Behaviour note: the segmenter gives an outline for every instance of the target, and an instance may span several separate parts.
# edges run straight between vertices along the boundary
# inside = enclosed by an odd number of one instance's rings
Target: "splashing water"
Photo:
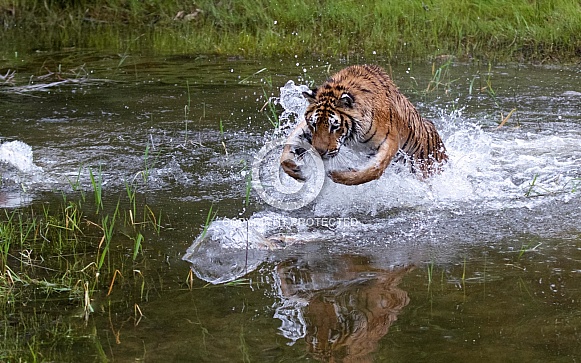
[[[24,173],[29,173],[35,171],[42,171],[42,169],[36,166],[33,162],[33,157],[32,148],[26,143],[19,141],[13,141],[0,144],[0,161],[8,164],[14,167]]]
[[[281,125],[281,129],[291,128],[304,119],[304,114],[308,105],[308,101],[301,94],[310,90],[306,85],[295,85],[294,81],[290,80],[280,90],[280,95],[279,102],[284,110],[280,117]]]
[[[314,201],[300,210],[289,213],[279,210],[267,210],[254,214],[247,223],[254,227],[252,234],[232,238],[231,220],[225,219],[208,228],[215,246],[218,240],[223,248],[245,242],[245,249],[264,251],[268,249],[264,236],[282,234],[294,243],[303,244],[310,241],[331,241],[334,251],[366,251],[375,256],[380,255],[389,260],[384,265],[395,265],[424,258],[437,260],[436,255],[449,255],[453,249],[443,242],[449,239],[471,243],[476,235],[480,238],[502,238],[508,231],[516,229],[539,234],[555,232],[556,227],[543,217],[531,217],[530,210],[541,209],[553,217],[563,214],[570,218],[580,218],[578,189],[581,185],[581,131],[568,125],[556,126],[549,131],[533,132],[524,127],[518,128],[487,129],[484,125],[466,120],[460,110],[449,114],[443,113],[434,121],[448,150],[449,160],[442,173],[424,181],[409,173],[406,167],[395,164],[390,165],[380,179],[357,186],[337,185],[327,178],[321,191]],[[301,93],[307,88],[289,81],[281,90],[280,103],[284,108],[280,123],[291,129],[301,121],[307,104]],[[326,167],[337,169],[360,165],[362,161],[361,155],[343,146],[338,160],[326,162]],[[241,275],[222,269],[223,282]],[[414,247],[420,245],[440,246],[443,250],[436,252]],[[196,252],[203,254],[207,241],[198,239]],[[200,258],[194,267],[203,271],[207,266]],[[270,255],[265,253],[258,256],[264,260]],[[490,222],[501,214],[504,219]],[[258,266],[258,261],[252,261],[252,267]],[[236,258],[240,261],[243,255],[239,253]],[[290,178],[283,173],[282,178]]]
[[[425,181],[421,181],[398,165],[391,164],[380,179],[359,186],[345,186],[328,181],[312,207],[316,215],[340,214],[344,216],[356,213],[375,215],[379,212],[394,208],[455,206],[466,203],[484,205],[491,208],[504,208],[510,205],[526,204],[533,207],[537,202],[525,196],[546,195],[559,195],[566,200],[574,196],[571,192],[581,185],[581,133],[578,129],[554,132],[533,133],[518,129],[484,130],[480,125],[463,120],[461,111],[456,111],[449,115],[441,115],[440,119],[434,120],[447,148],[450,159],[443,172]],[[307,86],[297,86],[289,81],[281,91],[281,100],[284,98],[285,114],[301,114],[304,110],[300,92]],[[327,167],[337,169],[357,166],[362,163],[361,155],[342,147],[340,162],[327,161]]]
[[[225,219],[215,221],[201,234],[187,251],[183,258],[194,266],[193,270],[199,278],[214,284],[222,283],[234,280],[253,270],[267,258],[266,251],[269,243],[255,228],[255,223],[251,226],[249,222],[242,220]]]
[[[11,208],[30,203],[31,199],[30,195],[23,193],[23,189],[26,189],[33,184],[47,181],[42,168],[34,164],[32,147],[24,142],[17,140],[0,144],[0,208]]]

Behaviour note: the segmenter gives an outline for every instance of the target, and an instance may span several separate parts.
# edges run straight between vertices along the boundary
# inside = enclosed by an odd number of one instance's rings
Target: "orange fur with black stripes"
[[[420,173],[425,178],[438,171],[447,158],[446,151],[441,138],[432,122],[421,117],[415,107],[398,89],[386,73],[380,67],[371,65],[356,65],[345,68],[334,75],[318,88],[303,94],[309,101],[304,120],[290,133],[281,158],[281,164],[285,172],[292,177],[299,180],[306,180],[296,161],[304,154],[305,148],[297,146],[305,142],[312,145],[317,152],[325,159],[335,157],[340,151],[342,144],[364,149],[369,158],[366,164],[357,169],[330,171],[329,176],[334,182],[349,185],[362,184],[379,178],[392,160],[409,163],[411,172]]]

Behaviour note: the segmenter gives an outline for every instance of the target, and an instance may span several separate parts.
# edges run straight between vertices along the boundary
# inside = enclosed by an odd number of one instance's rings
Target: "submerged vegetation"
[[[69,85],[96,85],[112,82],[105,79],[96,79],[89,77],[89,71],[87,71],[84,65],[79,66],[72,69],[64,70],[60,64],[57,69],[53,71],[44,65],[40,75],[31,75],[28,79],[26,84],[18,84],[15,70],[7,70],[4,76],[0,74],[0,93],[20,94],[24,94],[36,92],[47,92],[58,87]]]
[[[89,47],[116,49],[123,53],[134,49],[150,49],[156,52],[255,56],[308,55],[327,56],[376,55],[387,59],[451,56],[497,60],[574,61],[581,57],[581,4],[575,0],[502,0],[461,2],[450,0],[407,1],[349,0],[336,1],[268,0],[185,1],[138,0],[0,0],[0,17],[5,31],[0,36],[3,42],[18,41],[33,30],[37,37],[32,48]]]

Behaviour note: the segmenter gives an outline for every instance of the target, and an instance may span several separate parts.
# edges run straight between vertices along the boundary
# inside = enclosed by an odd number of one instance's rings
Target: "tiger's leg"
[[[348,170],[332,171],[329,175],[333,182],[348,185],[356,185],[365,183],[379,178],[382,174],[398,151],[398,145],[395,134],[393,135],[389,134],[383,141],[379,147],[377,152],[364,169],[354,170]]]
[[[301,121],[297,126],[289,135],[286,141],[280,160],[281,166],[285,173],[297,180],[304,181],[307,179],[302,172],[296,161],[301,158],[302,155],[306,150],[300,146],[307,142],[308,142],[310,133],[305,121]]]

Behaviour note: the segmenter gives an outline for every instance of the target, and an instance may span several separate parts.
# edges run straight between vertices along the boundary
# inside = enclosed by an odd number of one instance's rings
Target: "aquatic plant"
[[[79,192],[81,196],[83,203],[85,200],[85,193],[81,185],[81,181],[80,179],[83,166],[81,165],[78,170],[76,178],[72,180],[67,177],[67,180],[73,192]],[[66,196],[63,197],[66,198]]]
[[[528,187],[524,194],[525,197],[540,197],[550,195],[565,194],[574,193],[578,191],[581,184],[581,178],[573,178],[562,180],[560,175],[555,176],[550,179],[546,180],[539,184],[539,174],[535,174],[530,182],[529,181]],[[552,183],[549,187],[548,182]]]
[[[245,192],[244,207],[247,208],[250,204],[250,198],[252,187],[252,174],[251,170],[249,170],[247,161],[245,160],[241,160],[240,162],[242,165],[241,175],[243,176],[245,183]]]
[[[184,107],[184,118],[185,128],[184,145],[187,144],[188,140],[188,125],[189,115],[191,108],[191,95],[190,91],[189,82],[190,81],[186,80],[187,96],[187,103]]]
[[[434,264],[432,260],[431,262],[427,264],[427,271],[428,283],[428,287],[430,287],[432,283],[433,280]]]
[[[0,92],[12,94],[27,94],[33,92],[47,92],[54,88],[69,85],[97,85],[111,82],[110,80],[104,79],[98,79],[89,77],[90,72],[85,67],[85,65],[77,66],[67,70],[63,70],[61,65],[59,64],[56,71],[49,70],[47,66],[43,66],[42,73],[32,75],[23,80],[16,78],[16,71],[8,72],[5,77],[9,77],[9,81],[6,81],[0,88]],[[0,76],[0,81],[2,81],[2,76]]]
[[[126,183],[126,192],[129,203],[122,197],[112,206],[102,195],[103,181],[101,172],[89,171],[93,192],[95,196],[94,206],[82,200],[74,201],[64,192],[60,202],[34,204],[29,207],[18,208],[11,211],[4,209],[0,215],[0,315],[5,316],[21,315],[17,329],[6,318],[0,328],[4,331],[14,331],[15,335],[5,335],[0,341],[0,360],[35,359],[41,351],[45,359],[50,350],[45,344],[33,337],[22,344],[18,337],[34,325],[33,319],[41,320],[46,318],[54,320],[54,312],[49,311],[33,314],[24,310],[50,298],[53,303],[77,304],[79,310],[71,315],[87,323],[95,310],[100,296],[114,295],[115,290],[126,285],[126,281],[136,280],[137,294],[141,300],[145,297],[146,283],[143,273],[147,269],[139,268],[145,258],[143,252],[147,229],[159,234],[161,229],[161,213],[155,214],[147,204],[143,204],[143,216],[137,216],[139,209],[136,186]],[[105,356],[94,334],[82,334],[80,336],[89,337],[96,355]],[[124,220],[119,218],[125,205],[129,206],[129,217]],[[80,175],[77,180],[69,183],[78,192]],[[141,309],[136,305],[135,310],[136,320],[140,317]],[[124,261],[128,258],[132,260],[129,265]],[[68,317],[67,324],[75,324]],[[107,295],[103,295],[100,291],[107,291]],[[44,328],[35,330],[45,332]],[[133,250],[128,256],[127,250]]]
[[[211,223],[215,218],[216,218],[218,210],[214,211],[213,208],[214,208],[214,204],[212,203],[208,211],[201,235],[200,233],[200,239],[204,238]]]
[[[137,257],[139,252],[142,251],[142,247],[143,235],[140,233],[139,232],[135,238],[132,238],[135,242],[133,254],[132,256],[134,261],[135,261]]]
[[[0,84],[0,86],[12,85],[14,84],[13,79],[14,81],[14,76],[16,72],[17,71],[13,70],[8,69],[5,75],[0,74],[0,82],[2,82],[2,84]]]
[[[436,68],[436,62],[432,63],[432,77],[427,86],[424,92],[428,93],[439,89],[440,86],[444,87],[446,95],[449,92],[451,85],[455,80],[443,80],[449,78],[449,67],[452,63],[452,59],[448,59],[445,63]]]
[[[99,167],[99,171],[97,175],[96,176],[93,174],[93,170],[89,167],[89,171],[91,183],[93,190],[96,208],[97,208],[96,213],[98,214],[99,210],[103,208],[102,199],[102,180],[101,167]]]
[[[262,105],[261,111],[268,109],[267,117],[273,128],[276,130],[280,127],[280,121],[278,112],[276,107],[277,101],[277,97],[269,97],[263,88],[263,97],[267,100],[263,106]]]
[[[239,340],[239,344],[240,342],[239,348],[242,355],[242,362],[246,363],[250,363],[252,361],[249,354],[250,350],[250,349],[246,341],[244,330],[244,326],[240,326]]]
[[[504,126],[510,118],[512,115],[517,109],[515,108],[513,108],[508,114],[505,118],[502,113],[501,111],[501,121],[497,128],[498,129]]]
[[[226,156],[228,156],[228,152],[226,147],[224,133],[223,121],[221,118],[219,122],[219,127],[221,142],[222,145]]]
[[[252,79],[256,76],[261,73],[267,71],[267,68],[261,68],[261,69],[246,77],[242,79],[237,83],[242,84],[249,84],[256,83],[257,81]]]
[[[131,224],[135,224],[135,219],[134,219],[137,213],[136,200],[137,192],[137,188],[125,180],[124,183],[126,192],[129,202],[130,206],[129,213],[129,219]]]
[[[101,224],[97,226],[102,230],[103,234],[98,246],[98,252],[96,258],[97,271],[100,271],[104,264],[105,257],[109,257],[109,251],[110,245],[113,235],[115,224],[119,209],[119,202],[111,218],[110,219],[110,215],[105,215],[101,220]],[[106,265],[110,267],[110,263]]]
[[[146,146],[146,147],[143,158],[143,164],[144,168],[143,169],[140,173],[142,177],[144,183],[146,186],[149,180],[150,172],[150,171],[153,166],[154,162],[155,164],[155,158],[153,162],[150,162],[149,156],[150,146],[149,141]]]

